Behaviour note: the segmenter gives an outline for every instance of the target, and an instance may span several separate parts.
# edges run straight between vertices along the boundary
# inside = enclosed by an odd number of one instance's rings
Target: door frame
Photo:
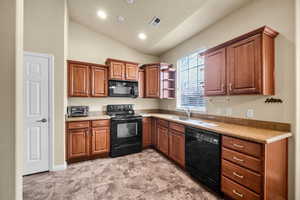
[[[48,143],[49,149],[49,171],[53,171],[54,169],[54,151],[53,153],[54,147],[54,131],[54,82],[54,56],[50,54],[37,53],[33,52],[25,51],[23,53],[24,58],[26,56],[31,56],[40,57],[48,59],[49,68],[48,69],[48,87],[49,85],[48,92],[48,96],[49,100],[48,105],[49,112],[48,113],[48,127],[49,139]],[[23,104],[25,99],[24,97]],[[25,94],[24,92],[23,97]]]

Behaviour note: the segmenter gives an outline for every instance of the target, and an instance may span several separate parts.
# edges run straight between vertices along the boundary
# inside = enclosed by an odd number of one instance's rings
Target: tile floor
[[[67,169],[63,171],[43,173],[24,177],[24,183],[23,194],[24,200],[134,200],[217,200],[221,199],[205,189],[188,176],[185,172],[154,150],[148,149],[141,153],[115,158],[110,158],[100,159],[69,165]]]

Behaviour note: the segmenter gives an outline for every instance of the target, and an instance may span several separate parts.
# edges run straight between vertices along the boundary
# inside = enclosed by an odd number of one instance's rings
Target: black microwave
[[[109,96],[112,97],[126,97],[137,98],[139,94],[138,93],[138,82],[136,81],[125,81],[113,80],[109,80]]]

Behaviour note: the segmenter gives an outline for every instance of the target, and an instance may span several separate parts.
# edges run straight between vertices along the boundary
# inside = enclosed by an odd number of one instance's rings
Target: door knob
[[[38,120],[35,122],[39,122],[46,123],[47,121],[47,119],[43,118],[44,119]]]

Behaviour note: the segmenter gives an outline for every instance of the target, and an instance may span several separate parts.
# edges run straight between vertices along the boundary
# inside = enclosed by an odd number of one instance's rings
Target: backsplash
[[[116,98],[109,97],[105,98],[68,98],[68,106],[86,105],[90,107],[90,111],[105,111],[108,104],[134,104],[134,109],[137,110],[158,109],[159,109],[159,100],[157,99],[133,98]]]

